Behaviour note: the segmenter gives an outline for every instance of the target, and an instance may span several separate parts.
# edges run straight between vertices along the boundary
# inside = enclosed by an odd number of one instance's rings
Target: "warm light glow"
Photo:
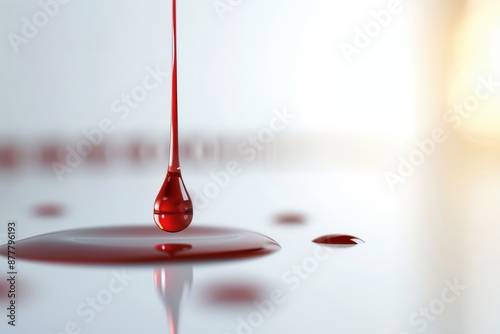
[[[500,6],[481,7],[483,8],[467,15],[462,26],[457,32],[456,55],[456,67],[453,72],[450,90],[450,105],[461,103],[468,97],[475,95],[475,90],[479,83],[478,78],[481,76],[485,78],[492,76],[494,82],[500,83]],[[469,140],[482,144],[500,144],[500,86],[497,86],[490,96],[481,101],[476,108],[463,118],[462,124],[456,129]]]

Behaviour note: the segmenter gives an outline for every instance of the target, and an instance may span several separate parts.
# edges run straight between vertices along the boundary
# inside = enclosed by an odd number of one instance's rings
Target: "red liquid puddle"
[[[173,41],[172,89],[171,137],[170,144],[170,155],[168,171],[164,182],[154,203],[154,220],[157,226],[162,230],[169,232],[178,232],[183,230],[189,226],[192,220],[193,212],[193,205],[182,178],[180,169],[178,141],[178,114],[177,91],[177,50],[176,17],[176,0],[172,0]]]
[[[315,239],[312,241],[319,244],[330,245],[356,245],[362,243],[364,243],[364,241],[356,237],[349,235],[341,235],[335,234],[333,235],[326,235]]]
[[[166,263],[188,261],[207,261],[225,259],[236,259],[260,256],[278,251],[280,247],[275,241],[261,234],[245,230],[209,227],[193,227],[187,230],[174,234],[166,234],[154,227],[142,226],[108,227],[81,229],[57,232],[41,235],[18,241],[16,246],[16,258],[39,261],[76,264],[119,264],[123,263],[134,264],[162,262]],[[4,244],[0,249],[0,255],[7,256],[7,248]]]
[[[174,334],[178,333],[180,310],[183,298],[189,291],[191,287],[193,278],[193,271],[191,266],[187,265],[182,265],[184,266],[163,267],[155,269],[154,278],[155,286],[161,297],[161,298],[165,305],[170,328],[170,334]]]
[[[283,224],[298,225],[306,222],[306,216],[302,214],[298,213],[283,213],[275,216],[276,223]]]

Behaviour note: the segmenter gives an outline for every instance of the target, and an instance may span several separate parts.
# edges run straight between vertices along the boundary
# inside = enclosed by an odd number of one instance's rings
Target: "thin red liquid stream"
[[[364,243],[364,241],[354,236],[348,235],[344,235],[335,234],[331,235],[327,235],[319,237],[313,240],[313,242],[320,244],[329,245],[356,245],[362,243]]]
[[[182,178],[179,159],[178,128],[178,104],[177,81],[177,39],[176,8],[176,0],[172,0],[173,43],[172,87],[171,135],[170,144],[170,154],[169,165],[166,177],[154,203],[154,220],[156,224],[161,230],[169,232],[178,232],[183,230],[189,226],[192,220],[193,214],[193,207],[192,202]]]

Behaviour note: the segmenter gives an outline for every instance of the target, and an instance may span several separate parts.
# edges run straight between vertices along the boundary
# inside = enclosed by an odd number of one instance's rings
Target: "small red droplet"
[[[354,245],[362,243],[364,243],[364,241],[354,236],[348,235],[333,234],[331,235],[327,235],[319,237],[313,240],[313,242],[320,244],[331,245]]]

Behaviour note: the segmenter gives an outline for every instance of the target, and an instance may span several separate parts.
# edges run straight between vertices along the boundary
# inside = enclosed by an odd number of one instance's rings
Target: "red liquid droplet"
[[[320,244],[331,245],[354,245],[362,243],[364,243],[364,241],[356,237],[349,235],[341,235],[336,234],[332,235],[327,235],[319,237],[313,240],[313,242]]]
[[[237,259],[261,256],[278,251],[280,247],[275,241],[261,234],[244,230],[224,228],[200,227],[194,227],[175,234],[166,234],[155,227],[141,226],[131,226],[127,227],[108,227],[81,229],[50,233],[17,241],[16,258],[39,261],[78,264],[114,264],[127,263],[131,264],[154,263],[168,263],[188,261],[208,261],[222,259]],[[7,246],[3,244],[0,248],[0,255],[7,256],[8,252]]]
[[[183,181],[180,170],[178,140],[178,114],[177,91],[177,45],[176,41],[177,37],[176,32],[176,0],[172,0],[173,41],[172,89],[171,137],[170,146],[170,155],[168,171],[164,182],[154,203],[154,220],[156,224],[161,230],[169,232],[178,232],[183,230],[189,226],[192,220],[193,212],[192,202]]]
[[[160,229],[169,232],[178,232],[183,230],[189,226],[192,220],[193,214],[193,209],[192,202],[182,179],[180,172],[168,172],[167,176],[154,204],[154,218],[155,222]]]

